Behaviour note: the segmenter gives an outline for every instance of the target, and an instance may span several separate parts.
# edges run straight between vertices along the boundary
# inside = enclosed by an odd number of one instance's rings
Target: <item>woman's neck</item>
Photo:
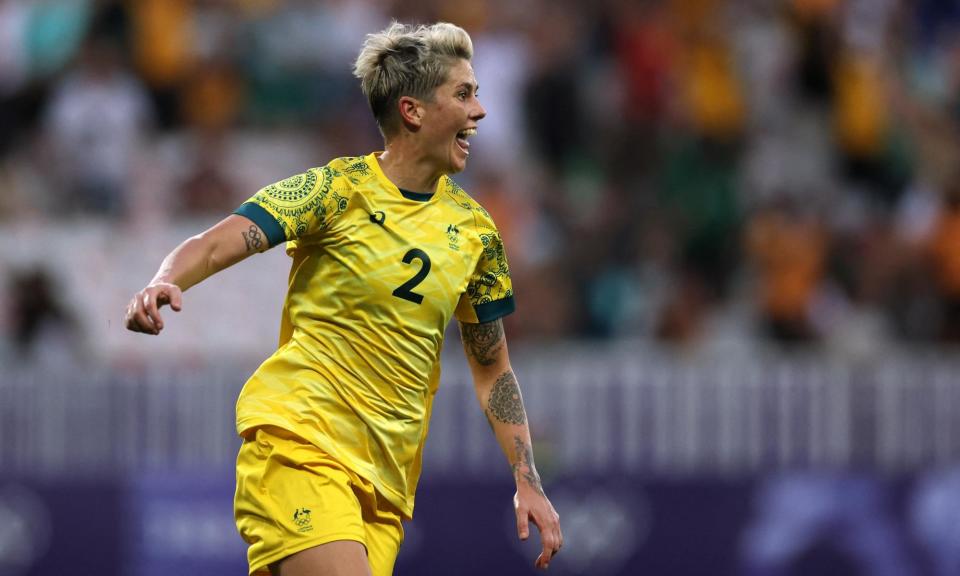
[[[422,193],[433,193],[441,174],[437,172],[436,168],[424,159],[423,155],[418,154],[404,146],[387,144],[386,149],[379,157],[379,161],[382,171],[391,182],[399,188],[408,191]]]

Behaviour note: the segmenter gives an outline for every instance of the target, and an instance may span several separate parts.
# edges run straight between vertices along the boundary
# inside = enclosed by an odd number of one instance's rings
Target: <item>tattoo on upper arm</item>
[[[509,424],[520,425],[526,424],[526,416],[518,383],[512,371],[507,371],[497,378],[490,393],[487,406],[488,418],[492,417],[501,422]]]
[[[247,232],[240,232],[245,242],[246,248],[248,252],[255,251],[260,251],[263,245],[263,241],[262,234],[256,225],[251,225]]]
[[[461,323],[461,336],[465,351],[475,359],[477,363],[483,366],[490,366],[496,359],[497,355],[503,347],[504,335],[502,321],[498,319],[494,321],[478,324]]]
[[[541,480],[535,468],[532,447],[519,436],[514,436],[514,446],[515,460],[512,466],[513,473],[515,477],[519,474],[528,484],[542,495],[544,494],[542,486]]]

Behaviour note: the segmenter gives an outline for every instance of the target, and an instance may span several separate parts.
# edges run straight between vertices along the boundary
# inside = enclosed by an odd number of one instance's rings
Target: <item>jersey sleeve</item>
[[[466,291],[462,294],[455,313],[458,320],[465,323],[483,323],[496,320],[513,312],[515,308],[512,283],[503,243],[498,232],[490,222],[490,227],[482,226],[479,231],[479,239],[481,247],[480,257],[468,283]]]
[[[287,241],[295,241],[324,231],[346,207],[347,199],[333,191],[334,172],[328,167],[314,168],[265,187],[240,206],[234,213],[249,218],[263,230],[271,246]]]

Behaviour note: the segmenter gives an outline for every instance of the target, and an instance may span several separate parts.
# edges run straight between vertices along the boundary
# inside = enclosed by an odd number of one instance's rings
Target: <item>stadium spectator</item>
[[[58,296],[60,291],[50,274],[42,265],[13,272],[8,280],[9,335],[16,364],[28,366],[40,362],[49,365],[68,364],[82,361],[83,352],[82,337],[77,317]]]
[[[940,318],[940,339],[946,342],[955,343],[960,342],[960,178],[954,178],[944,191],[941,211],[930,240],[930,258],[938,296],[942,307]]]
[[[828,239],[818,216],[787,200],[781,200],[757,210],[752,214],[746,230],[746,250],[753,268],[758,276],[756,297],[764,333],[775,341],[790,343],[807,343],[816,340],[818,336],[810,316],[815,298],[824,278]]]
[[[141,83],[123,64],[120,48],[114,41],[106,38],[94,37],[87,42],[77,66],[55,88],[45,116],[45,130],[57,172],[57,206],[65,213],[90,213],[119,216],[126,210],[125,190],[133,179],[140,153],[152,119],[151,106]]]
[[[225,147],[229,144],[223,133],[217,130],[198,130],[194,133],[193,152],[190,158],[190,167],[186,175],[175,190],[175,215],[180,216],[209,216],[220,215],[228,211],[236,204],[238,194],[237,185],[226,168]]]

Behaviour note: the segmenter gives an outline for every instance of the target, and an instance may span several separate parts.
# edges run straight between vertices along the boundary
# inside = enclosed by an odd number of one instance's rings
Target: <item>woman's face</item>
[[[468,61],[461,59],[449,68],[447,80],[435,90],[433,102],[423,102],[424,114],[421,129],[421,135],[425,153],[429,158],[437,163],[439,172],[448,174],[464,170],[469,152],[468,138],[476,133],[477,123],[487,114],[477,97],[477,84],[472,67]]]

